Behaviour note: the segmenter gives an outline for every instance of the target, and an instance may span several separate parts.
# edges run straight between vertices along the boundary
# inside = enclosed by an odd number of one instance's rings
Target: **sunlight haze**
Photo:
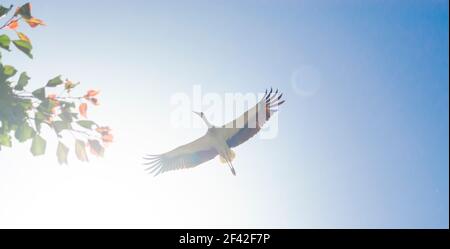
[[[88,115],[112,128],[115,140],[106,150],[104,159],[90,156],[90,163],[79,162],[70,150],[69,165],[58,165],[55,154],[56,142],[49,138],[45,156],[33,157],[29,152],[30,142],[0,150],[0,227],[109,227],[170,228],[449,228],[449,64],[448,1],[218,1],[195,0],[183,1],[77,1],[33,0],[33,12],[45,21],[47,26],[26,30],[33,43],[33,60],[16,53],[2,52],[2,61],[28,73],[32,88],[59,74],[82,84],[79,89],[100,89],[99,107],[89,109]],[[207,128],[195,114],[189,113],[200,125],[196,127],[175,127],[171,124],[172,98],[175,93],[185,93],[191,97],[194,85],[200,85],[203,91],[223,96],[227,93],[260,94],[270,87],[281,89],[285,102],[277,114],[277,134],[271,139],[254,138],[234,149],[236,177],[217,158],[192,169],[168,172],[155,177],[146,173],[142,157],[146,154],[161,154],[204,135]],[[208,106],[203,106],[203,111],[208,117]],[[43,131],[50,138],[53,134],[49,131]]]

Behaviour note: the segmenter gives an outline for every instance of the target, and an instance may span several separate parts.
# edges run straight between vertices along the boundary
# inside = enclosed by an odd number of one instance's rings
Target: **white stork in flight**
[[[230,149],[245,142],[255,135],[269,118],[277,111],[276,107],[286,102],[282,99],[282,93],[278,94],[278,89],[273,93],[272,88],[268,93],[266,89],[264,97],[252,108],[233,121],[220,127],[216,127],[208,121],[203,112],[193,112],[200,116],[208,127],[208,129],[205,135],[190,143],[183,145],[163,154],[157,155],[147,155],[144,159],[148,161],[144,165],[150,165],[147,169],[151,174],[155,173],[155,176],[168,171],[195,167],[214,158],[219,154],[221,162],[227,163],[230,168],[233,175],[236,175],[232,162],[236,154]]]

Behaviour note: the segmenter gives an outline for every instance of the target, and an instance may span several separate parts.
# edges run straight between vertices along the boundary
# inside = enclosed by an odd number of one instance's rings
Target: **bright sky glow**
[[[81,88],[101,89],[100,106],[88,114],[111,127],[116,141],[108,148],[104,159],[92,158],[89,164],[79,163],[72,155],[69,166],[58,166],[55,155],[56,145],[50,142],[46,156],[33,158],[28,151],[30,145],[15,144],[14,149],[0,151],[0,227],[115,227],[194,228],[448,228],[449,224],[449,32],[448,1],[146,1],[77,1],[33,0],[33,12],[49,25],[27,32],[34,45],[34,61],[18,53],[3,54],[2,61],[29,73],[36,87],[59,73],[83,84]],[[192,93],[193,85],[201,85],[204,91],[224,94],[228,92],[259,93],[272,86],[282,90],[287,101],[279,112],[277,138],[267,140],[253,139],[236,149],[236,178],[217,158],[194,169],[167,173],[155,178],[144,173],[141,158],[146,153],[162,153],[201,136],[207,128],[175,128],[170,125],[171,98],[176,92]]]

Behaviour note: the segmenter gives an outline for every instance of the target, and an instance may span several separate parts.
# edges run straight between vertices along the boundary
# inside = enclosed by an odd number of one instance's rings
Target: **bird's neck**
[[[213,128],[214,126],[206,119],[207,118],[203,116],[202,118],[205,123],[208,127],[209,128]]]

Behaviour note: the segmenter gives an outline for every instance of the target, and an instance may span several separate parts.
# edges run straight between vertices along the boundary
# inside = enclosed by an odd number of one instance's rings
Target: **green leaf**
[[[30,99],[24,99],[22,100],[18,100],[19,103],[18,104],[25,110],[30,110],[33,106],[32,100]]]
[[[104,155],[104,148],[100,143],[98,140],[88,140],[91,151],[91,153],[95,155],[96,156],[103,157]]]
[[[57,133],[59,133],[64,130],[69,130],[73,128],[71,127],[70,123],[62,121],[55,121],[52,123],[54,128]]]
[[[21,124],[17,130],[16,129],[15,135],[16,139],[20,142],[24,142],[29,139],[30,139],[35,135],[35,131],[26,123]]]
[[[30,80],[30,78],[27,74],[26,72],[22,72],[20,76],[18,82],[15,87],[14,89],[18,91],[22,91],[26,85],[27,85],[29,80]]]
[[[61,76],[60,75],[48,81],[47,85],[45,86],[50,87],[55,87],[62,84],[64,82],[61,80]]]
[[[58,144],[57,151],[57,155],[58,163],[62,165],[63,164],[68,164],[67,158],[69,149],[67,149],[69,148],[62,143],[60,141]]]
[[[1,133],[0,136],[0,145],[6,146],[7,147],[11,147],[11,137],[6,133]]]
[[[68,109],[77,107],[75,106],[77,105],[73,102],[69,102],[61,100],[59,101],[63,109]]]
[[[28,19],[32,18],[31,11],[31,4],[29,3],[27,3],[23,5],[16,11],[15,16],[20,15],[24,18],[27,19]]]
[[[9,5],[11,6],[8,8],[5,7],[0,5],[0,18],[4,16],[12,9],[13,5]]]
[[[77,139],[75,142],[75,150],[77,158],[81,161],[86,162],[88,161],[88,159],[86,151],[86,146],[84,142],[80,140]]]
[[[9,65],[5,65],[3,68],[3,75],[7,77],[4,78],[7,79],[13,76],[17,73],[17,71],[14,67]]]
[[[41,100],[45,100],[46,98],[45,88],[43,87],[41,88],[40,88],[32,92],[32,95]]]
[[[10,45],[11,41],[9,37],[8,36],[3,34],[4,35],[0,35],[0,47],[9,51],[10,49]]]
[[[96,126],[98,125],[94,122],[89,120],[80,120],[76,122],[78,125],[84,128],[89,129],[91,130],[92,128],[92,126]]]
[[[73,117],[71,111],[70,113],[70,109],[62,109],[63,111],[58,115],[61,119],[62,121],[70,123],[73,121]]]
[[[33,139],[31,149],[31,153],[35,156],[43,155],[45,153],[46,147],[46,142],[41,136],[36,134]]]
[[[38,111],[39,112],[36,112],[34,117],[35,125],[37,131],[40,132],[42,124],[46,118],[46,117],[42,112]]]
[[[43,99],[37,108],[37,110],[41,112],[47,116],[47,117],[51,116],[52,112],[52,110],[56,105],[57,107],[57,102],[53,101],[49,99]]]
[[[31,43],[27,41],[21,40],[14,40],[13,43],[15,46],[29,57],[32,59],[33,57],[31,53],[32,47]]]

